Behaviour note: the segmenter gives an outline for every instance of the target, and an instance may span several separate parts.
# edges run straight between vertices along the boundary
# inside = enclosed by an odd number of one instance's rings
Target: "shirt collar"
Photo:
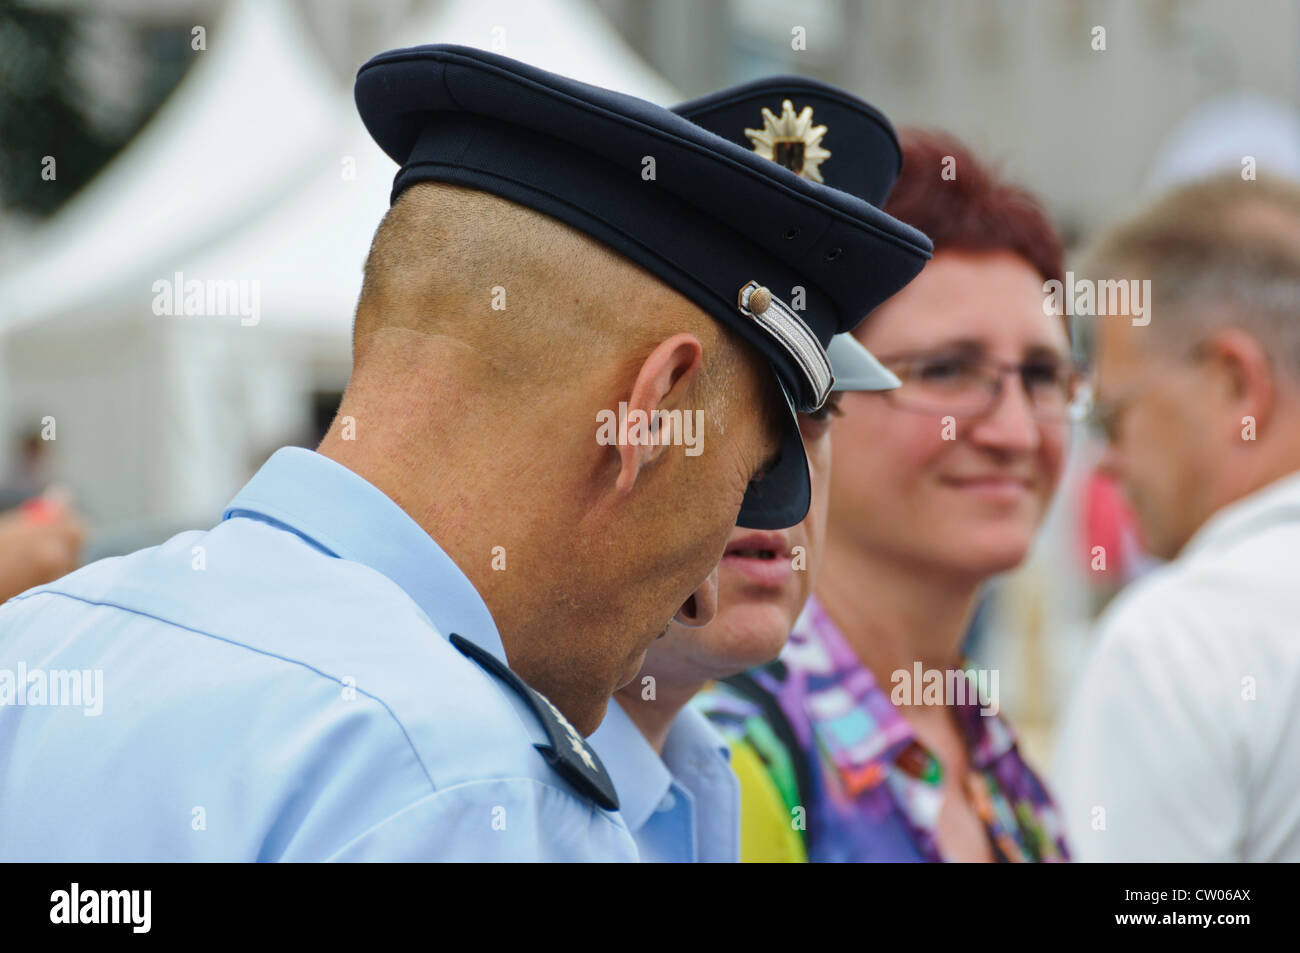
[[[370,567],[396,584],[421,608],[442,636],[458,633],[507,663],[502,643],[488,608],[461,569],[415,521],[386,494],[347,467],[317,452],[288,446],[277,450],[229,504],[221,518],[249,517],[277,523],[333,555]]]
[[[613,781],[618,795],[621,815],[634,835],[643,828],[669,791],[673,778],[668,768],[615,698],[611,698],[604,719],[598,729],[589,739]]]
[[[722,762],[730,764],[731,747],[712,726],[706,716],[688,704],[679,713],[672,724],[664,746],[662,760],[673,775],[679,778],[688,777],[699,770],[694,761],[706,751],[711,756],[716,755]]]
[[[1286,518],[1300,519],[1300,473],[1292,473],[1220,509],[1205,522],[1186,545],[1180,558],[1215,550]]]

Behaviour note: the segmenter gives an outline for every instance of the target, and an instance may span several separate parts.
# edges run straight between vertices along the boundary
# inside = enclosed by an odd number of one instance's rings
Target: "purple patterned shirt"
[[[718,684],[700,695],[696,701],[732,744],[752,744],[794,817],[806,817],[804,844],[810,861],[944,861],[935,837],[942,794],[942,765],[918,740],[910,725],[814,597],[802,613],[779,660],[750,672],[734,682]],[[970,765],[966,794],[988,832],[995,858],[1013,861],[1068,861],[1059,814],[1042,782],[1020,756],[1013,733],[999,714],[981,714],[978,696],[953,706],[966,741]],[[786,725],[776,725],[771,706],[778,706]]]

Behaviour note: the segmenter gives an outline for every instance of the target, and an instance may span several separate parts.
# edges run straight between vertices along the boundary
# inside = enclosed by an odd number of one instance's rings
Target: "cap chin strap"
[[[771,336],[777,340],[796,362],[810,386],[815,403],[808,407],[798,406],[798,411],[805,412],[821,409],[832,389],[835,379],[829,360],[819,340],[792,309],[766,288],[751,280],[741,288],[738,298],[738,307],[741,313],[753,319]]]

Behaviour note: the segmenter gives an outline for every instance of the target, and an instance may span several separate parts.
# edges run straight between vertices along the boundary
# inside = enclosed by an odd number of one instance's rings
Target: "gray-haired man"
[[[1300,372],[1300,187],[1279,181],[1244,181],[1234,174],[1182,187],[1130,222],[1105,236],[1090,256],[1089,275],[1151,283],[1150,320],[1114,315],[1098,318],[1097,418],[1110,443],[1103,463],[1123,481],[1135,507],[1146,549],[1172,562],[1120,597],[1103,618],[1098,644],[1068,713],[1060,746],[1059,789],[1072,842],[1084,860],[1300,860],[1300,637]]]

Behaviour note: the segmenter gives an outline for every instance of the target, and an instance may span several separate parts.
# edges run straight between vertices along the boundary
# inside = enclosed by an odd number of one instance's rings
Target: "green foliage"
[[[85,101],[95,91],[84,89],[73,66],[76,56],[85,55],[75,12],[55,7],[33,8],[15,0],[0,0],[0,208],[41,216],[49,215],[107,164],[156,109],[184,72],[183,59],[151,63],[149,81],[143,91],[147,101],[140,102],[108,133],[92,122]],[[46,156],[55,158],[57,175],[51,180],[41,177]]]

